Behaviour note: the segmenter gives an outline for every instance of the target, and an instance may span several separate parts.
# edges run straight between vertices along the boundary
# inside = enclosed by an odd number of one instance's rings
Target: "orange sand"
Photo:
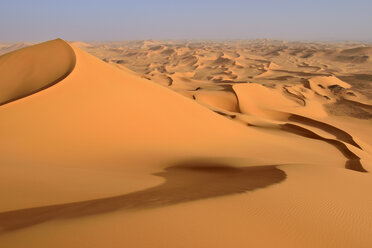
[[[117,47],[113,51],[99,45],[80,43],[68,44],[62,40],[56,40],[18,50],[0,57],[0,202],[0,247],[371,247],[372,195],[372,165],[371,122],[367,119],[333,115],[327,108],[328,104],[337,104],[341,101],[348,101],[367,112],[371,104],[369,97],[351,89],[349,84],[334,76],[313,76],[302,83],[265,87],[269,81],[264,78],[287,70],[285,61],[263,62],[263,56],[250,55],[250,59],[263,64],[251,69],[257,74],[250,76],[252,80],[266,80],[255,82],[228,82],[228,80],[244,80],[249,75],[240,68],[245,62],[236,53],[226,51],[222,55],[211,52],[199,59],[196,55],[188,54],[186,47],[170,50],[161,44],[143,43],[139,49],[156,58],[144,65],[133,66],[134,73],[120,63],[106,63],[79,49],[97,49],[101,54],[122,53],[124,48]],[[165,68],[154,64],[172,54],[184,57]],[[206,78],[215,70],[221,67],[232,69],[215,78]],[[232,79],[227,76],[234,72],[238,75]]]

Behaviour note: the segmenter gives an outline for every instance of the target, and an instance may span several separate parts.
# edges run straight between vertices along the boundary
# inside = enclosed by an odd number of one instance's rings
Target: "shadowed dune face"
[[[344,155],[347,160],[345,164],[345,168],[348,169],[357,171],[362,172],[368,172],[363,167],[360,161],[360,157],[359,157],[349,149],[347,147],[345,144],[337,140],[324,138],[313,132],[309,130],[293,124],[286,123],[281,125],[281,129],[288,132],[308,138],[313,139],[321,140],[326,142],[332,145],[336,148]]]
[[[75,66],[75,53],[69,45],[61,39],[50,41],[30,47],[25,48],[0,56],[0,106],[30,95],[49,87],[57,83],[68,76]]]
[[[9,231],[27,227],[52,220],[70,218],[75,218],[121,210],[135,210],[160,207],[187,202],[241,193],[267,187],[274,184],[282,182],[286,177],[286,173],[274,166],[257,166],[241,168],[229,166],[228,165],[202,161],[192,161],[181,163],[168,168],[162,172],[154,174],[165,179],[165,183],[149,189],[120,196],[49,206],[24,209],[0,213],[0,234]]]
[[[271,121],[271,127],[279,127],[280,130],[288,132],[307,138],[324,141],[338,149],[346,159],[345,168],[348,169],[360,172],[367,172],[360,162],[361,158],[349,149],[344,143],[347,143],[363,150],[361,146],[355,142],[354,138],[350,134],[343,130],[332,125],[304,116],[290,113],[291,110],[295,111],[299,108],[292,108],[290,102],[277,92],[268,89],[258,85],[251,84],[249,85],[237,85],[232,88],[237,92],[237,97],[240,103],[240,108],[245,115],[260,115],[265,116],[267,123]],[[330,134],[336,138],[326,138],[312,130],[313,127],[325,133]],[[305,96],[299,92],[300,95],[296,95],[299,99],[303,99],[303,102],[306,103],[305,98],[307,100]],[[304,111],[303,113],[312,116],[315,111],[313,110],[308,112]],[[272,122],[274,120],[279,120],[284,122],[284,124],[277,124]],[[218,113],[231,118],[231,115],[221,112],[216,112]],[[249,126],[262,127],[262,125],[253,125],[250,123],[245,123]],[[298,103],[297,104],[303,108],[306,108],[306,104]],[[300,126],[292,123],[298,123],[304,125],[305,127]],[[320,111],[323,110],[319,106],[315,110]],[[281,108],[281,112],[277,110]],[[338,80],[333,78],[332,78],[332,80]]]
[[[342,141],[352,145],[360,149],[362,149],[354,140],[352,136],[346,132],[338,128],[331,125],[302,116],[294,114],[289,115],[289,120],[295,122],[304,124],[319,128],[327,132],[332,134],[338,139]]]

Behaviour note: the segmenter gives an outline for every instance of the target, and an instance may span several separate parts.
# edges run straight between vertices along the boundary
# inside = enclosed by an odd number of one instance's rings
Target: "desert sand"
[[[98,43],[69,42],[59,39],[35,45],[26,43],[0,45],[0,187],[0,247],[266,247],[372,247],[372,71],[372,46],[360,43],[291,42],[271,40],[241,41],[138,41]]]

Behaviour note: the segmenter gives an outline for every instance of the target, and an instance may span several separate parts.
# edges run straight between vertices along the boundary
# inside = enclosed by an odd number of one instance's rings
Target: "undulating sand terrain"
[[[306,247],[313,248],[344,247],[371,248],[372,242],[372,45],[360,43],[291,42],[271,40],[236,41],[136,41],[99,43],[69,42],[58,39],[38,44],[0,44],[0,247],[136,247],[141,248],[188,247]]]

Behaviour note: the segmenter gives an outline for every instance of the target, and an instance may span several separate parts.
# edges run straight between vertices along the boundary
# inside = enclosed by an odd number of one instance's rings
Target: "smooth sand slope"
[[[139,73],[133,73],[120,65],[112,66],[61,40],[55,40],[13,52],[0,58],[10,70],[2,70],[2,77],[12,79],[0,82],[4,101],[0,109],[0,246],[9,247],[245,247],[370,247],[372,243],[370,232],[372,217],[371,147],[361,130],[370,130],[368,124],[359,120],[345,125],[326,111],[313,84],[298,85],[268,88],[258,84],[212,85],[203,81],[203,77],[188,79],[187,74],[194,62],[194,57],[186,57],[177,64],[172,80],[155,83]],[[233,53],[217,54],[215,64],[227,64],[238,56]],[[152,53],[182,53],[182,49],[171,51],[146,43]],[[336,102],[341,95],[330,92],[323,92]],[[357,97],[357,102],[369,105],[368,98]],[[157,68],[159,78],[166,79],[163,69]],[[274,70],[280,67],[275,64],[268,64],[267,69]],[[60,57],[60,63],[52,62]]]

